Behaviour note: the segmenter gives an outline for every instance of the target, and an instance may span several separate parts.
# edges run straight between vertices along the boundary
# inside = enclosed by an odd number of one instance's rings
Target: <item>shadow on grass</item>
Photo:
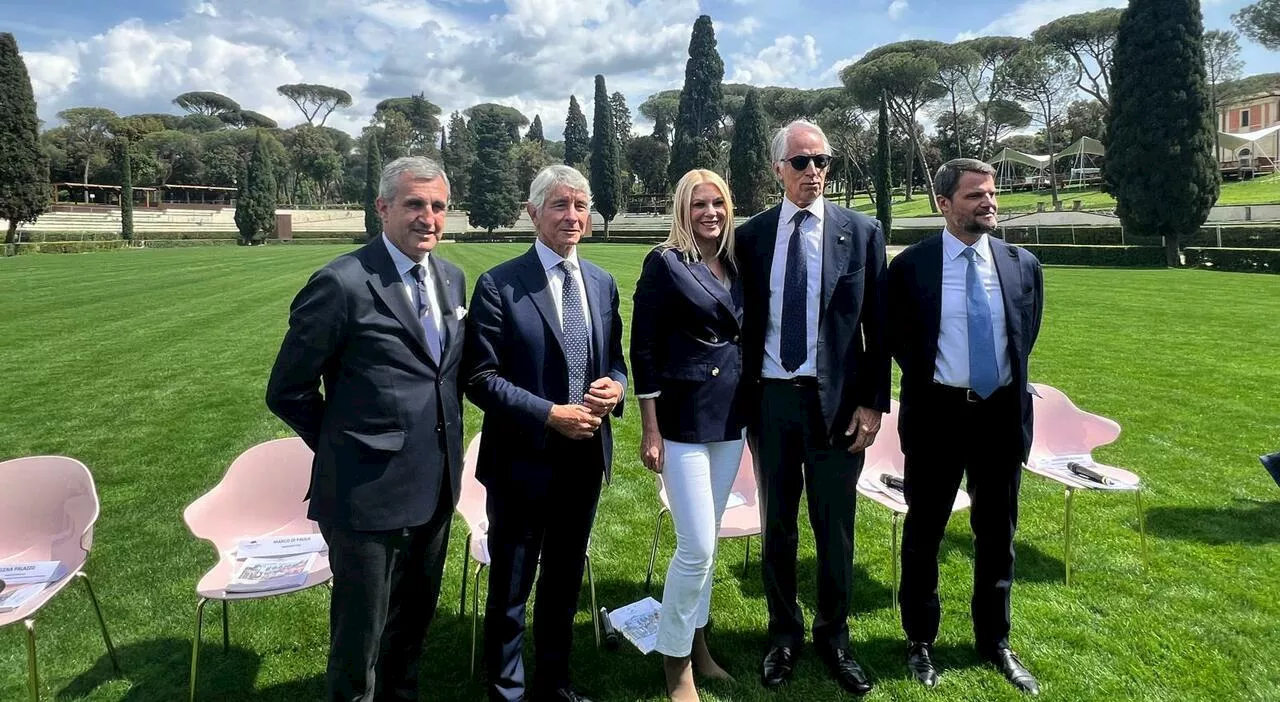
[[[1032,583],[1047,583],[1060,582],[1064,579],[1065,563],[1059,556],[1051,555],[1029,543],[1015,538],[1015,577],[1018,581]],[[941,558],[954,551],[972,563],[974,555],[974,545],[971,537],[954,534],[948,532],[944,538],[940,551]]]
[[[163,638],[116,646],[123,679],[131,684],[121,702],[186,699],[188,694],[191,647],[191,639]],[[220,642],[208,636],[202,649],[199,677],[199,698],[204,699],[226,699],[230,696],[250,692],[261,662],[259,654],[234,645],[227,653],[223,653]],[[56,694],[57,700],[73,700],[86,698],[98,687],[116,678],[109,656],[104,652],[91,668],[77,676]],[[282,699],[260,697],[248,699]],[[312,695],[304,699],[314,699],[317,695]]]
[[[1242,543],[1259,544],[1280,542],[1280,502],[1264,502],[1237,498],[1229,505],[1218,507],[1197,507],[1159,506],[1148,509],[1146,517],[1147,530],[1153,535],[1176,540],[1195,541],[1211,545],[1221,545]]]

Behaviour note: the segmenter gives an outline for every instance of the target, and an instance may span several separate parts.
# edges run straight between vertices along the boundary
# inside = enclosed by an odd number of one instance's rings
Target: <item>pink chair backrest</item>
[[[60,456],[39,456],[21,458],[0,462],[0,561],[24,561],[59,560],[70,570],[78,569],[83,562],[92,543],[92,529],[99,512],[99,502],[92,476],[84,464],[74,459]]]
[[[749,446],[744,447],[738,472],[730,491],[741,495],[745,500],[745,506],[757,506],[759,494],[752,453]]]
[[[873,470],[899,476],[904,475],[905,456],[902,451],[897,425],[900,406],[897,401],[891,399],[890,412],[882,415],[881,427],[872,445],[865,452],[864,471]]]
[[[475,477],[481,434],[477,433],[469,443],[464,455],[461,490],[456,510],[463,518],[471,532],[484,534],[488,530],[480,527],[488,521],[486,508],[487,494],[486,488]]]
[[[1033,430],[1032,457],[1090,453],[1096,447],[1114,442],[1121,432],[1119,424],[1107,418],[1081,410],[1061,391],[1048,385],[1032,384],[1040,397],[1033,396],[1034,425]]]
[[[269,441],[253,446],[235,459],[220,482],[185,510],[184,519],[194,535],[212,541],[221,552],[234,547],[238,539],[270,533],[291,534],[318,533],[318,527],[306,517],[308,502],[305,498],[310,482],[313,453],[299,437]]]

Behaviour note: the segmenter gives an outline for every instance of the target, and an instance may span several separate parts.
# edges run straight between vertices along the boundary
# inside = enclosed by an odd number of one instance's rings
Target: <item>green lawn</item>
[[[1032,363],[1033,379],[1063,388],[1083,407],[1117,419],[1125,433],[1099,457],[1134,470],[1148,481],[1149,568],[1142,569],[1132,497],[1088,494],[1076,499],[1078,544],[1073,587],[1062,584],[1062,490],[1033,475],[1024,479],[1012,642],[1052,700],[1280,700],[1280,492],[1258,465],[1257,454],[1280,449],[1280,351],[1274,336],[1280,313],[1280,277],[1180,270],[1154,271],[1053,268],[1046,273],[1047,319]],[[285,326],[288,303],[309,274],[342,248],[280,246],[33,256],[0,260],[0,343],[6,361],[0,391],[0,457],[53,453],[80,457],[94,472],[103,503],[88,571],[94,578],[126,674],[112,678],[90,607],[79,588],[61,594],[38,618],[43,699],[154,702],[185,700],[197,578],[216,561],[210,546],[191,537],[180,519],[185,506],[216,483],[235,455],[257,442],[289,433],[263,406],[264,383]],[[1020,699],[998,674],[976,664],[967,613],[972,550],[964,517],[954,519],[944,544],[941,583],[945,612],[937,656],[944,670],[941,688],[928,692],[906,677],[899,622],[890,601],[889,518],[884,509],[860,500],[853,631],[855,652],[878,684],[870,699],[941,702]],[[232,652],[220,651],[216,613],[208,613],[201,676],[202,700],[308,700],[320,698],[327,637],[325,589],[231,608]],[[766,693],[756,682],[766,618],[756,547],[746,577],[742,576],[743,543],[726,542],[714,589],[712,646],[739,683],[708,687],[710,700],[828,700],[842,697],[812,654],[802,658],[796,680],[782,692]],[[638,421],[633,404],[620,424],[614,483],[604,493],[594,538],[596,576],[601,603],[614,607],[640,598],[657,501],[653,479],[637,461]],[[467,674],[468,623],[456,613],[463,530],[455,525],[440,612],[429,638],[425,677],[428,700],[481,700],[484,688]],[[598,700],[662,700],[660,661],[626,648],[613,654],[594,649],[584,593],[573,665],[577,681]],[[26,700],[22,627],[0,630],[0,700]],[[643,247],[588,244],[583,253],[616,273],[627,318]],[[523,250],[522,245],[454,244],[441,250],[473,279],[486,268]],[[810,615],[816,600],[812,538],[801,541],[802,605]],[[660,573],[673,548],[669,527],[660,554]],[[479,425],[479,412],[467,413],[468,438]]]
[[[1223,182],[1218,204],[1223,205],[1280,203],[1280,176],[1273,175],[1246,181]],[[1041,201],[1047,209],[1052,209],[1052,201],[1049,191],[1036,192],[1008,192],[999,195],[1000,210],[1005,213],[1022,212],[1034,212]],[[1083,210],[1112,210],[1115,206],[1115,199],[1095,187],[1085,188],[1061,189],[1060,196],[1066,208],[1071,208],[1073,200],[1081,200]],[[895,194],[893,212],[894,218],[925,216],[931,216],[927,191],[917,190],[911,201],[906,201],[900,190]],[[855,209],[874,214],[875,208],[865,193],[856,195],[853,202]],[[842,197],[835,200],[840,203],[845,203]]]

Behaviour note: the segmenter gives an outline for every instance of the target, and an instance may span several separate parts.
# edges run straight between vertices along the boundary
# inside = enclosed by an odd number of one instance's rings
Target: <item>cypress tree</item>
[[[259,244],[275,231],[276,185],[272,166],[263,135],[259,133],[249,160],[246,177],[237,196],[235,220],[243,245]]]
[[[30,79],[13,34],[0,32],[0,217],[9,221],[5,241],[6,245],[15,243],[18,223],[34,221],[47,208],[49,200],[48,166],[40,146],[36,108]]]
[[[133,211],[133,195],[130,148],[130,141],[126,138],[121,138],[119,142],[121,177],[120,209],[121,215],[121,237],[126,241],[132,241],[134,232]]]
[[[766,118],[761,108],[758,91],[752,87],[747,93],[744,104],[735,123],[734,135],[730,151],[730,185],[735,211],[744,215],[750,215],[763,210],[768,189],[773,179],[769,151],[769,140]]]
[[[593,202],[596,209],[604,220],[603,238],[607,241],[609,224],[618,212],[622,185],[621,180],[619,146],[611,101],[606,89],[604,75],[595,75],[594,111],[590,161],[590,176]]]
[[[1179,266],[1179,239],[1197,232],[1218,197],[1221,179],[1215,152],[1215,123],[1204,66],[1203,25],[1199,0],[1132,0],[1122,14],[1113,53],[1110,101],[1106,125],[1108,146],[1102,173],[1107,190],[1117,199],[1117,213],[1123,226],[1135,235],[1165,236],[1167,266]]]
[[[881,223],[886,243],[890,240],[892,224],[892,206],[891,185],[892,163],[890,145],[889,117],[886,97],[882,94],[879,104],[879,112],[877,130],[876,173],[875,183],[876,191],[876,217]]]
[[[497,114],[490,110],[477,110],[472,113],[470,127],[476,138],[476,153],[471,172],[469,220],[471,225],[484,228],[491,233],[496,227],[509,227],[514,225],[519,215],[522,198],[517,189],[515,164],[509,156],[513,145],[509,125]]]
[[[526,141],[536,142],[540,144],[544,144],[545,140],[543,132],[543,126],[539,115],[536,114],[530,126],[525,135]]]
[[[590,140],[586,119],[575,97],[571,94],[564,134],[565,151],[564,164],[577,167],[588,159]]]
[[[450,117],[448,148],[443,157],[445,170],[450,182],[451,190],[450,201],[456,205],[464,204],[470,203],[470,183],[472,167],[475,157],[475,149],[474,136],[463,115],[456,111]]]
[[[680,97],[668,171],[669,182],[675,183],[688,171],[695,168],[712,168],[715,164],[719,139],[718,130],[721,115],[722,83],[724,76],[724,64],[716,48],[716,41],[710,16],[702,15],[696,20],[692,32],[684,83]]]
[[[659,112],[655,122],[654,129],[652,133],[653,137],[665,145],[670,146],[670,126],[667,121],[664,113]]]
[[[382,158],[378,140],[375,134],[369,134],[366,152],[366,174],[364,192],[364,222],[367,241],[371,241],[381,233],[382,225],[376,204],[379,193],[381,171],[383,167]]]

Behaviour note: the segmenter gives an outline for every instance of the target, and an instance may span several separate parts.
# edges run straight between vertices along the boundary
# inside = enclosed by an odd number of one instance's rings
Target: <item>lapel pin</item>
[[[838,239],[838,243],[842,243],[845,241],[845,237],[843,236],[839,236]]]

